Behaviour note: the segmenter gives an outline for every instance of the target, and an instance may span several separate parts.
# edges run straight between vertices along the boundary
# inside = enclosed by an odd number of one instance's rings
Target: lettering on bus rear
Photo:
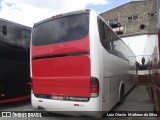
[[[82,97],[70,96],[56,95],[45,95],[39,94],[35,94],[35,97],[40,98],[48,99],[57,100],[70,101],[74,101],[83,102],[87,102],[91,99],[88,97]]]

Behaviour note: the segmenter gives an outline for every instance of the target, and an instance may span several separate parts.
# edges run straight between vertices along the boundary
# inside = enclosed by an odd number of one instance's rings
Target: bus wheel
[[[124,98],[124,85],[122,85],[120,93],[120,102],[118,103],[123,104]]]

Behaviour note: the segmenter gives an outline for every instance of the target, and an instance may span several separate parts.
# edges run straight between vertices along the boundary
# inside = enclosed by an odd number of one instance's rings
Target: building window
[[[156,12],[152,13],[148,13],[148,18],[151,19],[151,20],[156,18],[157,14]]]
[[[133,22],[138,19],[138,15],[135,15],[128,17],[128,22],[130,22],[128,23]]]
[[[105,49],[107,51],[111,54],[126,60],[128,61],[127,58],[128,56],[132,56],[126,52],[126,47],[127,47],[117,35],[112,31],[110,27],[106,24],[105,23],[99,16],[98,18],[98,25],[99,29],[100,41],[102,45]]]
[[[120,27],[120,24],[118,19],[113,19],[108,21],[109,26],[111,26],[113,28]]]

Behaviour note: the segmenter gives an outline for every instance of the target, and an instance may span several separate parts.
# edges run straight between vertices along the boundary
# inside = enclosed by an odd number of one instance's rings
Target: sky
[[[17,23],[25,25],[31,27],[33,26],[33,24],[42,20],[48,18],[57,14],[59,14],[72,11],[79,10],[83,9],[88,8],[95,10],[97,13],[101,13],[119,6],[123,4],[127,3],[135,0],[0,0],[0,18],[6,19]]]

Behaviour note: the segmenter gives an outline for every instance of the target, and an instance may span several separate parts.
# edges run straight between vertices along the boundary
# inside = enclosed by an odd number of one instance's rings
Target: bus
[[[136,79],[135,55],[119,37],[112,30],[107,24],[97,13],[89,9],[85,9],[87,10],[82,10],[63,14],[59,14],[34,24],[32,31],[31,44],[31,96],[32,106],[35,108],[47,111],[51,111],[55,113],[72,115],[79,116],[84,115],[91,116],[95,117],[104,115],[106,112],[111,110],[118,102],[122,103],[127,92],[134,86]]]
[[[0,104],[5,103],[24,100],[30,98],[30,44],[31,32],[31,28],[26,26],[15,23],[4,19],[0,18]]]
[[[149,92],[150,93],[153,105],[153,108],[154,112],[159,113],[160,116],[160,112],[160,85],[160,54],[159,56],[160,50],[160,1],[158,0],[154,3],[154,4],[158,6],[157,9],[157,36],[154,43],[154,51],[153,53],[147,61],[147,66],[148,70],[146,74],[147,76],[146,80]]]

